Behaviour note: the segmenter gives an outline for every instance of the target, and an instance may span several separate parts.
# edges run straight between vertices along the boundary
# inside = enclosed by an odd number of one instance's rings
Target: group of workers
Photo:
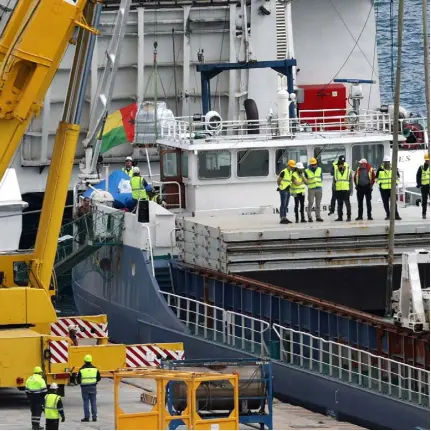
[[[350,222],[352,217],[350,199],[356,189],[358,208],[357,221],[364,219],[364,197],[366,202],[367,220],[373,220],[372,213],[372,193],[375,182],[379,188],[386,216],[385,220],[390,220],[390,200],[392,184],[392,171],[391,160],[389,156],[385,156],[381,165],[376,172],[366,159],[360,159],[358,168],[353,172],[343,156],[339,156],[333,163],[331,174],[333,178],[332,187],[332,196],[328,215],[335,214],[335,204],[337,203],[338,218],[334,221],[343,221],[343,209],[345,205],[347,216],[346,221]],[[293,196],[295,201],[294,210],[296,223],[313,222],[312,210],[314,206],[317,222],[322,222],[320,205],[322,198],[323,183],[322,170],[316,158],[310,158],[308,167],[304,167],[303,163],[289,160],[285,169],[281,171],[277,179],[277,183],[280,196],[280,224],[287,224],[292,223],[287,217],[288,208],[290,197]],[[429,155],[425,153],[424,164],[419,167],[417,174],[417,187],[421,189],[422,201],[422,217],[426,219],[428,197],[430,192]],[[307,220],[304,212],[306,188],[308,191]],[[395,206],[395,220],[401,220],[396,204]],[[399,172],[397,172],[397,185],[399,181]]]
[[[28,378],[26,382],[25,390],[30,403],[32,430],[39,430],[44,428],[40,426],[41,414],[44,412],[47,430],[58,430],[60,420],[65,423],[65,417],[64,408],[61,397],[58,393],[58,384],[52,383],[48,388],[43,376],[43,372],[41,366],[36,366],[33,371],[33,375]],[[97,388],[97,384],[101,379],[99,371],[92,363],[92,359],[91,355],[85,355],[84,360],[84,364],[80,369],[78,373],[78,384],[80,384],[83,403],[84,417],[80,422],[89,422],[91,417],[93,422],[97,422],[97,405],[96,400]]]

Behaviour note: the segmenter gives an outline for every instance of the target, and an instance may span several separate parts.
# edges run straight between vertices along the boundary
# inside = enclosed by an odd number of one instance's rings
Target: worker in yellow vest
[[[428,152],[424,156],[424,164],[420,166],[417,172],[416,179],[417,183],[417,187],[420,188],[422,197],[421,201],[422,205],[422,218],[426,220],[427,207],[428,201],[428,197],[430,194],[430,171],[429,162],[430,158]]]
[[[45,396],[44,405],[44,412],[46,420],[46,430],[59,430],[59,421],[61,416],[61,422],[65,422],[65,416],[61,396],[57,395],[58,387],[56,383],[50,384],[49,393]]]
[[[25,391],[29,400],[30,404],[31,414],[31,422],[33,430],[39,430],[44,429],[40,425],[41,414],[43,409],[44,397],[47,391],[46,383],[42,376],[43,372],[41,366],[36,366],[33,371],[33,375],[28,378],[26,382]]]
[[[334,170],[333,188],[335,189],[335,192],[337,203],[338,218],[334,221],[343,221],[343,205],[345,204],[346,208],[347,216],[346,222],[351,222],[351,210],[350,197],[353,193],[353,186],[352,173],[350,167],[346,166],[345,160],[339,160]]]
[[[296,223],[299,223],[299,212],[301,216],[301,222],[304,223],[306,222],[304,211],[305,193],[306,185],[308,181],[304,173],[304,165],[300,162],[296,162],[295,170],[292,175],[291,194],[294,196],[295,204],[294,210],[295,214],[295,219]]]
[[[296,162],[293,160],[289,160],[286,165],[286,167],[279,174],[277,179],[278,191],[280,195],[280,224],[288,224],[292,222],[287,219],[287,215],[289,202],[291,193],[290,191],[292,179],[292,175],[294,168],[295,170]]]
[[[92,356],[88,354],[84,356],[84,365],[80,369],[78,375],[78,382],[81,386],[81,390],[83,402],[84,417],[81,422],[90,422],[90,404],[91,406],[91,414],[93,422],[97,422],[97,403],[96,399],[97,391],[97,384],[101,379],[99,371],[92,363]]]
[[[383,163],[378,170],[376,176],[376,182],[379,186],[384,208],[386,213],[385,221],[390,219],[390,199],[392,183],[392,173],[391,160],[390,156],[384,156]],[[401,217],[399,215],[397,206],[395,203],[395,209],[396,213],[395,218],[397,220],[401,220]],[[397,185],[399,181],[399,173],[397,170]]]
[[[129,156],[125,158],[125,166],[126,167],[122,168],[122,172],[126,173],[131,179],[133,176],[133,158]]]
[[[148,184],[145,179],[140,176],[140,171],[139,167],[133,167],[133,176],[130,180],[131,187],[132,191],[132,204],[133,208],[129,209],[132,211],[136,208],[139,200],[148,200],[148,195],[146,190],[149,185]]]
[[[323,186],[322,169],[318,165],[317,158],[311,158],[309,162],[309,167],[305,171],[305,176],[308,181],[308,209],[307,207],[308,222],[313,222],[311,213],[312,209],[315,201],[315,206],[316,222],[324,222],[320,215],[320,206],[322,198],[322,190]]]

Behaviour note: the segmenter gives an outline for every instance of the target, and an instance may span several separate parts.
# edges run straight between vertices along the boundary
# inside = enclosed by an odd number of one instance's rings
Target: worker
[[[372,215],[372,205],[371,203],[373,186],[375,182],[376,175],[375,171],[371,165],[364,158],[359,161],[359,166],[355,172],[354,177],[354,182],[357,194],[358,208],[358,215],[356,221],[363,220],[363,202],[365,197],[366,201],[367,211],[367,220],[373,220]]]
[[[294,196],[295,204],[294,210],[295,214],[295,219],[296,223],[299,223],[299,212],[300,214],[302,223],[306,222],[304,211],[305,193],[305,186],[308,181],[304,174],[304,168],[303,163],[297,162],[295,166],[295,170],[292,175],[291,194]]]
[[[166,200],[165,202],[151,185],[147,185],[146,190],[148,195],[148,199],[164,207],[165,209],[167,205]]]
[[[422,218],[426,220],[427,207],[428,201],[428,197],[430,194],[430,173],[429,162],[430,158],[428,152],[424,156],[424,164],[419,167],[416,177],[417,187],[420,188],[422,197],[421,201],[422,205]]]
[[[139,167],[133,167],[133,176],[130,181],[131,186],[132,190],[132,202],[133,208],[129,209],[132,211],[136,208],[139,200],[148,200],[148,195],[146,189],[148,185],[145,179],[140,177],[140,171]]]
[[[90,404],[91,406],[91,414],[93,422],[97,422],[97,405],[96,401],[97,389],[97,384],[101,379],[99,371],[92,363],[92,356],[88,354],[84,356],[84,365],[80,369],[78,375],[78,382],[81,386],[81,391],[83,402],[84,417],[81,422],[90,422]]]
[[[391,160],[390,156],[384,156],[383,163],[377,172],[376,177],[376,181],[379,186],[384,208],[386,213],[385,221],[390,219],[390,199],[392,183],[392,173]],[[397,220],[401,220],[396,203],[395,204],[395,212],[396,210],[395,219]],[[399,181],[399,173],[397,169],[397,184]]]
[[[320,206],[322,198],[322,188],[323,184],[322,179],[322,169],[318,167],[318,163],[316,158],[310,158],[309,165],[304,174],[308,181],[308,209],[307,207],[308,222],[313,222],[311,212],[315,201],[315,207],[316,221],[323,222],[323,220],[320,215]]]
[[[65,422],[65,416],[61,396],[57,394],[58,388],[56,382],[50,385],[48,393],[45,397],[44,402],[44,412],[46,420],[46,430],[59,430],[59,420],[61,416],[61,422]]]
[[[68,335],[72,342],[72,345],[77,346],[78,346],[77,334],[79,330],[79,327],[76,325],[69,325],[68,330]]]
[[[93,230],[92,212],[92,208],[91,201],[89,197],[84,197],[81,204],[78,208],[74,216],[77,225],[77,229],[78,243],[82,245],[84,244],[87,237],[92,238]]]
[[[25,390],[28,398],[30,402],[31,416],[32,430],[39,430],[44,429],[40,425],[41,414],[43,409],[44,397],[47,391],[46,383],[42,376],[42,368],[39,366],[35,366],[33,371],[33,375],[28,378],[26,382]]]
[[[280,224],[288,224],[292,222],[288,219],[287,220],[288,207],[291,193],[290,193],[292,174],[295,168],[296,164],[295,160],[289,160],[286,164],[286,168],[283,169],[279,174],[277,181],[278,188],[277,189],[280,195]]]
[[[332,187],[332,193],[328,216],[329,215],[330,216],[335,213],[335,208],[337,199],[336,198],[335,182],[333,180]],[[349,164],[345,161],[345,157],[346,156],[342,155],[338,157],[338,159],[333,161],[331,171],[331,176],[333,177],[339,162],[343,162],[345,167],[349,169]]]
[[[129,156],[125,158],[125,167],[121,170],[125,173],[131,178],[133,177],[133,158]]]
[[[351,170],[344,161],[344,157],[340,157],[334,170],[333,186],[335,189],[337,204],[338,217],[335,221],[343,221],[343,205],[345,204],[346,208],[347,216],[346,222],[351,222],[351,210],[350,197],[353,193],[353,183]]]

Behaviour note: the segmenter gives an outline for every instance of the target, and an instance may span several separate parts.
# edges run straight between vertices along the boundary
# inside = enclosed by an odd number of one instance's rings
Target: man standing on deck
[[[81,422],[90,422],[90,404],[91,406],[91,414],[93,422],[97,422],[97,404],[96,400],[97,390],[97,384],[101,379],[99,371],[92,363],[92,355],[85,355],[84,360],[84,365],[80,369],[78,375],[78,382],[81,386],[81,391],[83,403],[84,417]]]
[[[350,169],[344,161],[344,157],[342,155],[339,159],[338,163],[334,170],[334,176],[333,185],[334,185],[337,202],[338,218],[334,221],[343,221],[343,204],[346,204],[347,217],[346,221],[349,222],[351,221],[351,210],[350,197],[353,193],[353,183],[352,174]]]
[[[133,158],[129,156],[125,158],[125,167],[121,170],[125,173],[131,178],[133,177]]]
[[[379,186],[384,208],[386,213],[386,217],[385,220],[390,220],[390,199],[392,183],[392,171],[391,160],[390,156],[384,156],[383,163],[378,170],[376,176],[377,177],[376,181]],[[395,209],[396,213],[395,218],[397,220],[401,220],[401,217],[399,215],[397,206],[395,203]],[[399,180],[399,173],[397,169],[397,185]]]
[[[44,397],[47,391],[46,383],[42,376],[42,369],[40,366],[36,366],[33,371],[33,375],[28,378],[26,382],[25,391],[30,402],[31,416],[32,430],[39,430],[43,429],[40,424],[41,415],[43,408]]]
[[[290,197],[290,191],[292,179],[292,174],[297,162],[293,160],[289,160],[286,165],[286,168],[281,171],[277,179],[277,184],[278,186],[277,191],[279,191],[280,197],[280,224],[288,224],[292,222],[287,219],[288,208]]]
[[[132,192],[132,204],[133,208],[129,208],[130,211],[133,211],[137,206],[139,200],[148,200],[147,189],[149,186],[145,179],[140,176],[140,171],[139,167],[133,167],[133,176],[130,181]]]
[[[333,180],[332,194],[331,199],[328,216],[330,216],[335,213],[335,208],[337,199],[336,198],[335,182]],[[341,155],[342,156],[339,156],[338,160],[334,160],[331,170],[331,176],[334,177],[334,174],[339,162],[343,162],[346,168],[350,168],[349,167],[348,163],[345,162],[345,156]]]
[[[317,164],[317,160],[314,158],[310,158],[310,163],[304,174],[308,181],[307,185],[308,187],[308,209],[307,207],[308,222],[313,222],[311,211],[315,201],[315,206],[316,222],[324,222],[320,215],[320,207],[322,196],[322,188],[323,184],[322,179],[322,170]]]
[[[424,156],[424,164],[419,167],[416,177],[417,187],[420,188],[422,197],[421,201],[422,205],[422,218],[426,220],[427,207],[428,201],[428,197],[430,194],[430,180],[429,155],[427,152]]]
[[[366,201],[367,211],[367,220],[373,220],[372,215],[372,207],[371,202],[373,185],[374,185],[376,176],[375,172],[371,165],[368,163],[366,159],[362,159],[359,161],[360,167],[356,171],[354,175],[354,181],[356,188],[357,193],[358,209],[358,218],[357,216],[356,221],[363,220],[363,201],[365,196]]]

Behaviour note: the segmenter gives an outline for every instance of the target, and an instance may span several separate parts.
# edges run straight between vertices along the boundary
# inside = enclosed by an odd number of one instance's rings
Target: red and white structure
[[[68,349],[68,342],[64,340],[50,340],[49,343],[50,359],[50,363],[68,363],[69,356]]]
[[[172,350],[159,347],[156,345],[134,345],[126,347],[126,366],[131,368],[152,366],[156,367],[160,366],[162,360],[180,360],[184,359],[184,350]]]
[[[68,337],[69,333],[69,326],[75,326],[78,328],[77,335],[76,333],[78,339],[88,339],[101,338],[108,337],[108,323],[96,323],[81,319],[77,318],[59,318],[56,323],[51,324],[50,331],[51,331],[51,335]]]

